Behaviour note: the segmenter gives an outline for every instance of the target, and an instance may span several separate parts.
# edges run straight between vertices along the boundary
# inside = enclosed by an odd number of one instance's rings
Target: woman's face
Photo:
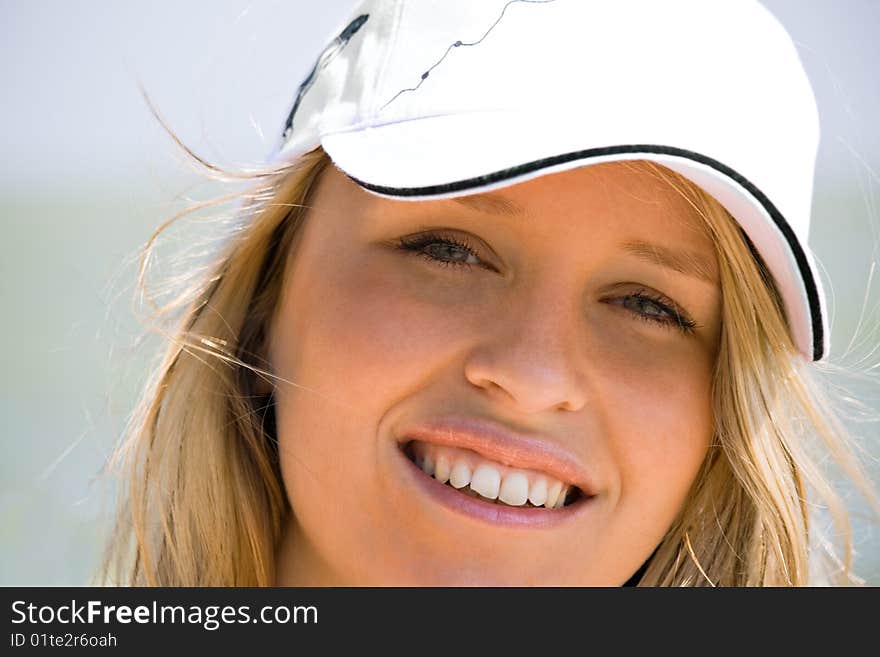
[[[622,585],[648,558],[683,506],[712,437],[711,379],[720,333],[720,291],[713,245],[688,202],[646,170],[621,163],[608,163],[552,174],[482,195],[431,201],[396,201],[369,194],[331,166],[323,174],[288,264],[278,311],[270,331],[270,363],[278,378],[276,414],[282,476],[292,510],[278,554],[278,584],[300,585]]]

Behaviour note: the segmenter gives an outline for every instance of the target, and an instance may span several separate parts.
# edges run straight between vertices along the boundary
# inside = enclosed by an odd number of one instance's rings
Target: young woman
[[[824,567],[832,581],[853,581],[847,510],[819,464],[830,456],[870,498],[874,494],[818,381],[814,362],[826,358],[829,341],[824,296],[806,240],[818,125],[812,94],[789,38],[768,12],[753,2],[527,0],[432,3],[376,0],[362,3],[336,34],[296,92],[278,153],[238,210],[238,220],[207,268],[194,271],[190,287],[157,314],[171,339],[126,436],[127,494],[111,550],[111,581],[154,585],[804,585]],[[817,530],[817,509],[834,519],[830,536]]]

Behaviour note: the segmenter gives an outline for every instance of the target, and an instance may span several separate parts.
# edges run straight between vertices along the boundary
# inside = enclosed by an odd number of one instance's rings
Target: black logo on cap
[[[355,18],[322,52],[318,58],[312,70],[300,85],[292,108],[287,118],[282,136],[283,140],[287,140],[293,130],[293,120],[303,97],[313,84],[318,73],[326,67],[347,44],[353,36],[368,20],[370,14],[362,14]]]
[[[447,56],[454,48],[474,46],[480,44],[501,21],[504,16],[507,9],[510,5],[519,3],[534,4],[549,4],[556,0],[511,0],[504,5],[499,16],[494,22],[478,40],[471,42],[465,42],[458,40],[449,45],[441,57],[421,75],[419,82],[413,87],[402,89],[398,92],[379,109],[382,110],[399,97],[402,93],[416,91],[435,68],[440,65]]]

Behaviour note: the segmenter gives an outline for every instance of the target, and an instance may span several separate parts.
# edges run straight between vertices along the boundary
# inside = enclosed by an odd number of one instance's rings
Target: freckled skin
[[[711,377],[720,334],[720,291],[717,284],[691,278],[623,253],[622,240],[641,239],[701,253],[715,263],[714,248],[685,200],[643,171],[612,162],[549,175],[500,190],[527,209],[525,218],[484,214],[450,201],[397,201],[373,196],[330,166],[321,179],[297,249],[288,262],[280,305],[270,332],[270,362],[276,375],[297,385],[278,383],[276,412],[284,485],[293,510],[277,555],[278,583],[294,585],[618,585],[626,581],[653,551],[684,502],[712,439]],[[489,417],[568,446],[586,466],[600,493],[579,523],[548,531],[489,527],[454,516],[417,491],[406,488],[400,474],[394,429],[407,423],[451,412]],[[494,267],[453,268],[396,248],[395,240],[430,229],[466,238],[480,260]],[[692,335],[639,318],[635,310],[610,301],[646,288],[673,300],[699,325]]]

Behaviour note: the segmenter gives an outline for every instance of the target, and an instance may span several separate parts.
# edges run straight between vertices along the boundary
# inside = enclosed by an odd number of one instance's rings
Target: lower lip
[[[469,496],[446,484],[441,483],[423,471],[405,455],[398,445],[396,450],[402,463],[406,478],[411,480],[412,484],[444,508],[458,515],[497,527],[540,529],[556,528],[574,521],[588,509],[593,498],[581,498],[571,504],[560,509],[556,509],[516,507],[490,503]]]

